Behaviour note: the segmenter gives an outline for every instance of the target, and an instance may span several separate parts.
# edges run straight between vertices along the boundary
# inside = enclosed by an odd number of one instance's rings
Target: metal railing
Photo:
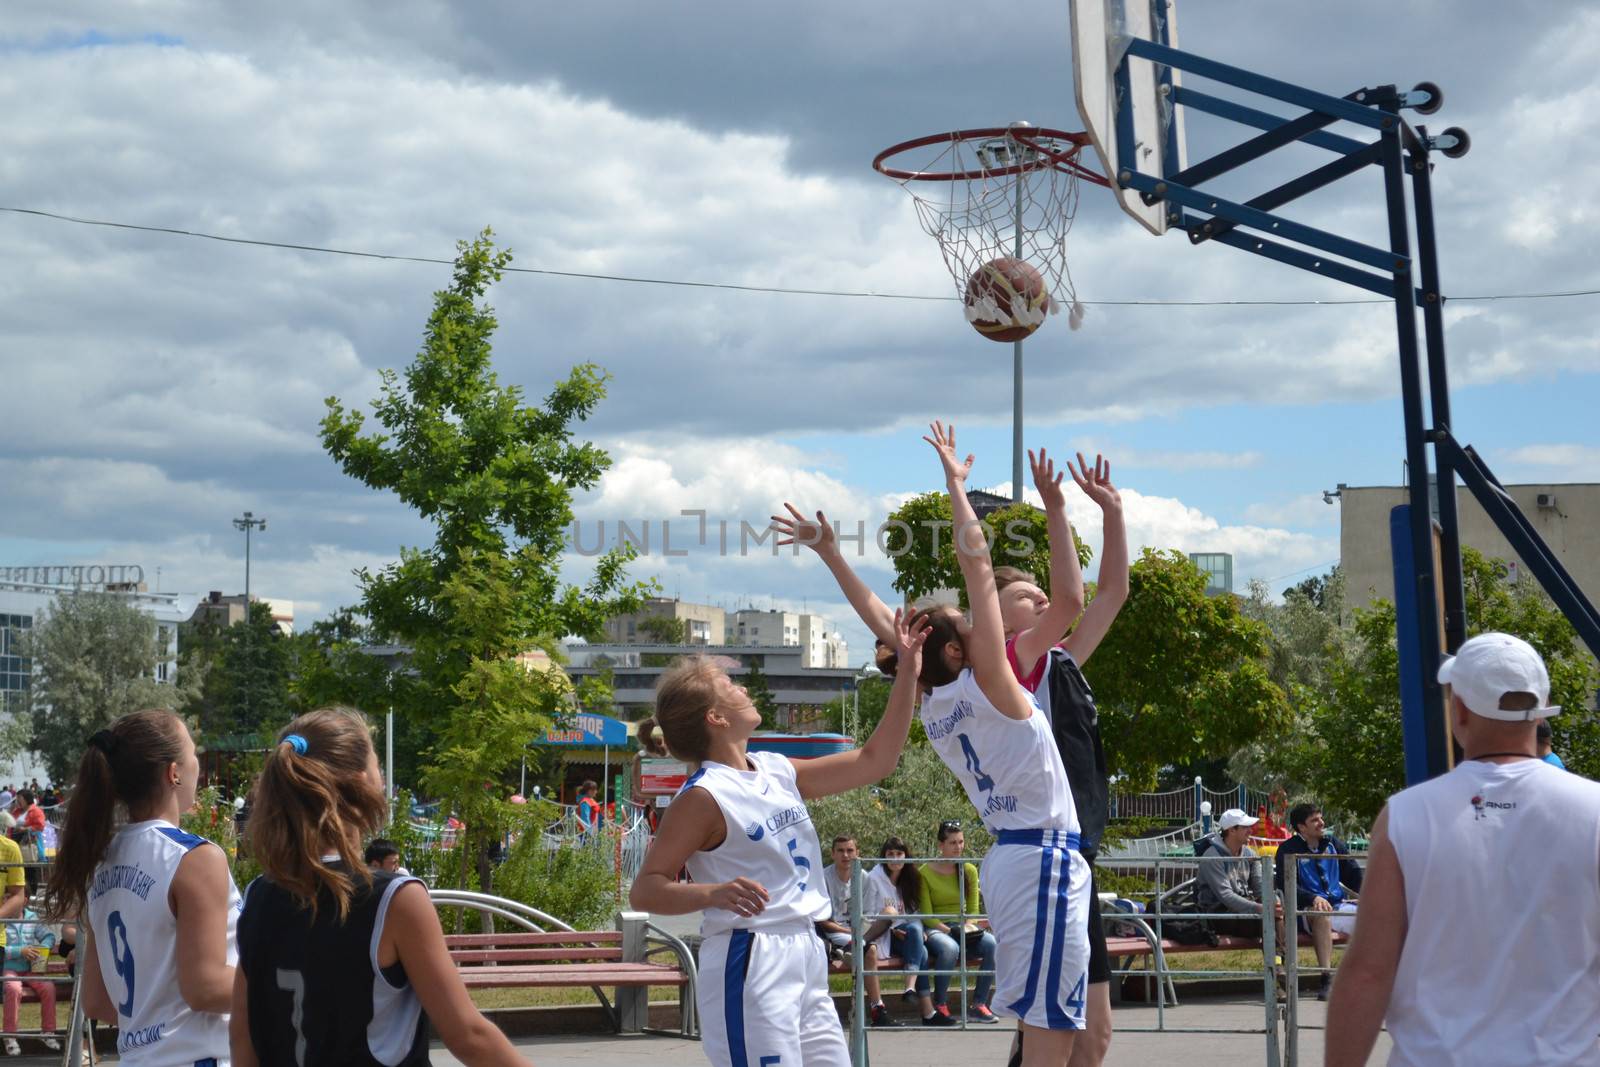
[[[1098,863],[1100,869],[1123,870],[1130,865],[1154,872],[1147,911],[1102,910],[1101,921],[1135,931],[1148,944],[1144,968],[1112,967],[1113,981],[1139,976],[1155,983],[1155,1026],[1117,1026],[1118,1033],[1227,1033],[1263,1035],[1268,1067],[1297,1067],[1299,1029],[1321,1029],[1300,1024],[1297,1005],[1300,974],[1308,969],[1300,965],[1298,919],[1305,914],[1296,907],[1300,861],[1365,857],[1361,853],[1316,855],[1298,857],[1285,865],[1283,899],[1276,902],[1274,886],[1275,855],[1227,857],[1214,855]],[[1172,968],[1165,950],[1168,922],[1248,918],[1250,913],[1171,911],[1163,906],[1193,879],[1172,882],[1171,873],[1195,873],[1201,864],[1254,864],[1258,869],[1261,900],[1282,903],[1281,928],[1271,903],[1259,910],[1261,965],[1260,969]],[[1167,1008],[1177,1006],[1176,980],[1219,979],[1260,979],[1263,999],[1262,1027],[1194,1027],[1168,1025]],[[850,1049],[854,1067],[869,1067],[863,935],[874,922],[907,918],[902,913],[864,913],[862,892],[866,871],[858,859],[851,870],[850,905],[852,979]],[[964,993],[968,976],[995,973],[967,968],[966,938],[960,938],[958,964],[954,970],[925,969],[919,974],[955,976]],[[964,893],[958,913],[917,915],[916,919],[958,920],[962,925],[985,918],[980,911],[967,911]],[[906,863],[950,862],[944,857],[906,859]],[[1280,1001],[1276,986],[1280,973],[1286,996]],[[1312,973],[1331,974],[1336,968],[1310,967]],[[1221,947],[1209,951],[1249,951]],[[958,1028],[967,1029],[964,1011]],[[912,988],[913,975],[906,975],[907,988]],[[1275,966],[1281,955],[1282,971]]]

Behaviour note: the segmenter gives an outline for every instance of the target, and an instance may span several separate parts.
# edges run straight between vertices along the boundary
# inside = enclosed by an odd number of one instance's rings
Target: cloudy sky
[[[904,192],[868,167],[878,148],[917,135],[1018,120],[1076,129],[1066,5],[844,4],[436,2],[237,5],[171,0],[111,5],[61,2],[9,13],[0,86],[8,117],[0,206],[297,244],[449,259],[456,241],[491,225],[522,267],[743,285],[952,296],[953,285]],[[228,521],[248,508],[271,522],[254,543],[254,590],[296,600],[302,622],[354,601],[353,567],[381,564],[429,534],[395,502],[344,477],[317,444],[325,396],[360,405],[377,395],[379,369],[407,364],[446,267],[229,244],[0,212],[3,381],[0,394],[0,563],[140,562],[165,591],[239,590],[244,543]],[[864,658],[866,637],[813,560],[660,551],[660,521],[688,508],[758,524],[785,498],[873,528],[901,498],[941,484],[919,428],[933,415],[956,421],[978,458],[975,485],[1010,485],[1010,350],[973,334],[954,302],[787,295],[516,274],[496,288],[498,371],[537,398],[574,363],[595,360],[615,377],[588,432],[617,462],[579,508],[586,543],[619,520],[652,520],[652,555],[634,570],[688,600],[825,610]],[[1026,440],[1111,457],[1137,544],[1235,553],[1236,582],[1260,577],[1278,589],[1337,562],[1339,509],[1320,498],[1334,484],[1397,484],[1403,456],[1392,309],[1383,304],[1250,306],[1227,301],[1350,299],[1364,294],[1228,249],[1147,236],[1102,191],[1086,188],[1072,237],[1072,271],[1084,301],[1162,300],[1167,306],[1092,306],[1080,332],[1054,318],[1027,345]],[[1183,9],[1182,45],[1201,54],[1341,94],[1364,85],[1439,81],[1448,103],[1429,123],[1467,127],[1476,149],[1435,171],[1456,429],[1507,480],[1596,480],[1600,435],[1594,417],[1600,298],[1474,301],[1464,297],[1594,289],[1600,116],[1600,11],[1592,4],[1208,2]],[[1293,218],[1381,241],[1381,182],[1374,171],[1296,206]],[[1225,144],[1234,132],[1191,117],[1195,153]],[[1074,492],[1072,518],[1098,548],[1099,515]],[[891,569],[871,550],[858,563],[886,595]],[[1268,167],[1229,188],[1260,191],[1288,172]],[[678,519],[674,549],[697,524]]]

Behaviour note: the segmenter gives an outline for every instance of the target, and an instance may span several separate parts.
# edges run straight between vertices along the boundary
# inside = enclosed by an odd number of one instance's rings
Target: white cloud
[[[1600,482],[1600,446],[1580,444],[1534,444],[1511,449],[1506,454],[1507,462],[1515,464],[1518,472],[1514,477],[1525,478],[1541,478],[1556,481]]]

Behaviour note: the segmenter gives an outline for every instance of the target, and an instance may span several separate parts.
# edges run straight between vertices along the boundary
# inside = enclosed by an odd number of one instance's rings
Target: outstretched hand
[[[1037,455],[1030,448],[1028,455],[1035,486],[1040,494],[1046,510],[1064,508],[1066,500],[1061,486],[1066,473],[1058,472],[1044,448],[1040,448]]]
[[[1090,468],[1081,452],[1077,454],[1078,466],[1074,467],[1069,459],[1067,467],[1079,488],[1104,511],[1122,508],[1120,494],[1110,481],[1111,464],[1098,453],[1094,467]]]
[[[913,622],[913,614],[903,609],[896,609],[894,620],[897,658],[895,672],[897,677],[903,674],[914,679],[920,677],[923,647],[932,627],[928,616],[924,615]]]
[[[833,526],[822,511],[816,511],[814,520],[806,518],[793,504],[785,502],[784,507],[790,514],[786,516],[771,515],[771,527],[779,536],[776,545],[781,546],[799,544],[810,548],[823,556],[837,550],[837,543]]]
[[[932,436],[924,435],[923,439],[935,448],[938,453],[948,481],[963,485],[974,462],[974,457],[970,452],[962,463],[956,457],[955,427],[952,423],[947,430],[941,422],[936,420],[930,426]]]

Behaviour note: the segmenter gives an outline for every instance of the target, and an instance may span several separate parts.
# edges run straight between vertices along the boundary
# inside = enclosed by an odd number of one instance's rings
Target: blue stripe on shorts
[[[748,1067],[745,1034],[743,999],[754,936],[750,929],[735,929],[730,932],[730,939],[724,967],[724,1014],[730,1052],[731,1067]]]

